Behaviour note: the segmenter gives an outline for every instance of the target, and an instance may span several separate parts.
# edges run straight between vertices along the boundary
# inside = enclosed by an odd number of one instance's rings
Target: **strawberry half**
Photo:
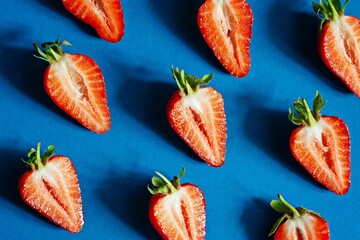
[[[270,203],[271,207],[276,211],[284,214],[275,224],[271,230],[269,236],[273,235],[275,232],[274,240],[302,240],[306,239],[311,240],[329,240],[330,238],[329,227],[327,221],[319,214],[311,210],[308,210],[302,207],[295,208],[288,203],[279,193],[278,196],[279,200],[272,200]]]
[[[197,22],[201,33],[209,47],[210,47],[220,62],[228,72],[237,77],[243,77],[248,74],[251,65],[250,52],[250,40],[252,35],[253,17],[252,11],[249,4],[244,0],[207,0],[200,8],[198,12]]]
[[[178,177],[174,177],[174,180],[170,181],[160,173],[156,172],[161,178],[154,176],[152,179],[152,189],[148,185],[148,189],[153,195],[150,200],[149,213],[149,218],[151,223],[163,239],[180,240],[188,239],[189,240],[196,240],[205,239],[206,212],[205,210],[206,206],[203,192],[195,185],[187,183],[180,185],[180,180],[185,172],[184,167]]]
[[[221,94],[211,87],[200,87],[201,84],[208,84],[211,80],[214,74],[205,75],[200,78],[187,74],[182,70],[172,68],[173,76],[177,83],[180,90],[174,93],[169,100],[167,107],[167,118],[175,132],[206,162],[213,167],[220,167],[224,162],[225,157],[227,132],[226,127],[226,119],[224,109],[224,102]]]
[[[313,104],[313,110],[310,110],[305,99],[299,99],[293,102],[295,111],[300,115],[296,115],[289,108],[289,120],[295,124],[301,126],[293,130],[290,139],[290,148],[293,155],[300,164],[319,182],[338,195],[342,195],[348,192],[350,185],[350,138],[348,129],[344,121],[337,117],[333,116],[321,116],[320,112],[327,102],[322,101],[321,95],[317,92]]]
[[[82,199],[76,171],[70,159],[64,156],[52,156],[55,149],[53,145],[49,146],[42,157],[40,154],[40,143],[38,143],[36,151],[33,147],[28,153],[28,161],[27,163],[31,170],[23,174],[19,180],[19,191],[22,198],[27,204],[39,212],[54,223],[71,232],[76,233],[81,231],[83,224]]]
[[[317,43],[318,47],[318,52],[322,60],[331,71],[344,82],[347,87],[359,97],[360,97],[360,28],[360,21],[357,17],[344,15],[345,6],[348,4],[349,0],[346,0],[345,4],[342,6],[339,0],[327,0],[327,5],[323,0],[318,4],[313,2],[313,7],[315,11],[321,19],[320,31],[318,35]]]
[[[96,30],[100,37],[107,41],[112,42],[116,42],[120,41],[124,34],[124,20],[122,6],[120,0],[98,0],[94,1],[88,0],[62,0],[63,4],[67,10],[79,19],[93,27]]]
[[[58,107],[59,107],[85,127],[96,133],[106,133],[110,128],[111,123],[110,118],[110,112],[107,103],[105,84],[103,75],[99,67],[93,59],[82,54],[73,54],[63,53],[61,45],[70,45],[65,39],[59,43],[59,38],[54,42],[47,42],[42,44],[44,51],[39,48],[36,43],[32,43],[40,56],[34,56],[47,61],[51,64],[46,70],[44,74],[43,81],[46,92]]]

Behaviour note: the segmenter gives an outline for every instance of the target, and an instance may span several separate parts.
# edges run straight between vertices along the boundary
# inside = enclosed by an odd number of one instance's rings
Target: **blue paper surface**
[[[272,226],[280,215],[272,210],[268,203],[280,193],[295,206],[303,206],[321,213],[329,223],[331,239],[341,240],[358,239],[357,223],[359,222],[360,200],[359,152],[360,100],[323,65],[316,52],[316,37],[319,21],[312,9],[310,0],[287,1],[283,0],[249,1],[254,15],[253,36],[251,40],[252,67],[249,74],[241,79],[232,76],[224,70],[204,41],[198,29],[196,21],[197,10],[204,1],[197,0],[122,0],[126,33],[119,43],[113,44],[102,40],[93,29],[67,12],[60,0],[15,0],[0,2],[0,105],[1,109],[0,120],[0,239],[161,239],[147,219],[149,196],[146,187],[156,170],[169,177],[177,175],[183,165],[187,171],[182,180],[200,186],[205,195],[207,207],[206,239],[265,239]],[[288,146],[289,136],[295,127],[287,119],[288,109],[294,99],[305,97],[310,102],[317,89],[328,102],[322,114],[340,116],[348,126],[351,137],[352,176],[350,191],[344,196],[338,196],[320,185],[293,159]],[[83,53],[93,58],[100,66],[104,74],[112,123],[111,131],[103,135],[96,134],[82,127],[58,108],[45,93],[42,80],[47,63],[33,57],[32,42],[54,41],[59,35],[74,45],[63,49],[70,53]],[[213,72],[215,77],[210,84],[224,96],[228,128],[226,163],[219,169],[212,168],[199,159],[173,131],[167,121],[165,112],[168,99],[177,88],[170,69],[173,65],[198,76]],[[44,147],[54,143],[58,154],[66,155],[72,160],[77,170],[82,194],[85,225],[80,233],[72,234],[56,226],[30,208],[21,200],[17,188],[17,180],[27,168],[20,158],[26,158],[26,151],[35,146],[39,140]],[[354,0],[347,5],[346,14],[360,16],[360,5]]]

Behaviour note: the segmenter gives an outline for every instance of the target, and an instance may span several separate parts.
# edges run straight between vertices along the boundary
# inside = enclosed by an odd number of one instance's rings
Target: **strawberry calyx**
[[[196,93],[200,85],[209,83],[212,79],[213,77],[213,73],[204,75],[200,78],[195,77],[194,75],[190,75],[184,72],[186,71],[182,70],[177,69],[179,68],[174,69],[173,65],[172,67],[172,71],[173,77],[175,80],[182,94],[186,96],[188,96]]]
[[[293,220],[297,218],[301,218],[304,214],[309,213],[313,214],[321,218],[323,217],[318,213],[311,210],[309,210],[303,207],[299,207],[295,208],[284,199],[280,193],[278,193],[278,199],[280,200],[273,200],[270,202],[270,206],[276,211],[282,213],[284,213],[276,222],[270,231],[271,232],[267,235],[269,236],[273,235],[277,230],[281,224],[285,221],[289,219]]]
[[[55,148],[54,145],[50,145],[44,152],[43,156],[40,155],[40,147],[41,143],[39,142],[38,141],[37,148],[38,149],[32,148],[27,152],[28,160],[24,162],[34,171],[38,171],[46,166],[47,163],[49,159],[53,154],[55,152]]]
[[[301,125],[310,127],[316,124],[320,119],[321,115],[320,113],[323,107],[326,105],[327,101],[323,101],[321,96],[319,92],[317,90],[316,93],[313,103],[313,108],[311,111],[305,99],[303,99],[299,98],[293,102],[293,106],[298,115],[294,115],[296,114],[289,108],[289,112],[288,117],[290,121],[296,125]]]
[[[320,29],[320,31],[325,21],[329,20],[330,21],[337,21],[340,17],[344,15],[345,8],[347,4],[348,4],[350,0],[346,0],[344,4],[342,6],[340,0],[328,0],[325,2],[324,0],[320,0],[319,4],[314,2],[312,4],[314,10],[318,15],[321,20]]]
[[[185,168],[183,167],[179,175],[180,176],[174,176],[173,180],[168,180],[165,176],[158,172],[155,173],[160,177],[154,176],[153,176],[151,180],[152,186],[151,188],[149,185],[147,187],[150,193],[154,195],[159,194],[173,194],[177,192],[180,188],[181,187],[180,180],[183,176],[185,173]]]
[[[46,61],[50,63],[57,62],[62,58],[64,54],[61,46],[63,45],[68,46],[72,46],[68,41],[64,40],[63,39],[60,43],[59,41],[59,37],[58,37],[55,42],[45,42],[40,45],[44,49],[42,50],[40,49],[36,42],[32,42],[35,49],[40,56],[36,55],[34,55],[35,57]]]

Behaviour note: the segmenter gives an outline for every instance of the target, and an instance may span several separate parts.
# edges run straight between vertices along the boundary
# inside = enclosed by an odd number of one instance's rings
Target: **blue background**
[[[360,141],[359,124],[360,100],[353,94],[323,65],[316,52],[316,36],[319,22],[309,0],[287,1],[283,0],[249,1],[254,15],[253,36],[251,42],[252,67],[250,73],[243,79],[236,78],[226,73],[200,35],[196,22],[196,14],[203,0],[122,0],[125,22],[125,34],[121,42],[114,44],[106,42],[97,36],[95,31],[66,11],[60,0],[14,0],[0,2],[0,105],[1,109],[0,120],[0,239],[117,239],[160,239],[147,218],[149,195],[146,187],[156,170],[170,177],[177,175],[183,165],[188,170],[182,181],[196,184],[204,191],[207,204],[207,239],[265,239],[273,224],[280,216],[267,205],[280,192],[290,203],[318,211],[328,220],[332,239],[357,239],[360,206],[359,145]],[[293,158],[288,147],[289,134],[295,127],[287,119],[288,108],[294,99],[305,97],[310,103],[317,89],[329,101],[322,114],[339,116],[347,123],[351,135],[352,185],[347,195],[338,196],[318,184]],[[47,63],[34,58],[33,40],[39,43],[56,39],[59,34],[73,44],[74,48],[67,47],[65,51],[72,53],[83,53],[95,59],[102,69],[105,79],[112,122],[112,129],[104,135],[98,135],[85,129],[56,107],[43,90],[42,79]],[[224,97],[228,128],[227,154],[225,164],[219,169],[212,168],[203,162],[181,141],[168,124],[165,114],[167,100],[177,88],[170,71],[171,64],[198,76],[212,72],[216,75],[211,83]],[[35,146],[39,140],[44,147],[54,143],[58,153],[71,158],[77,170],[82,192],[85,225],[82,231],[74,235],[52,224],[23,203],[18,194],[17,180],[27,168],[20,158],[26,158],[27,149]],[[354,0],[347,7],[346,14],[360,16],[360,5]]]

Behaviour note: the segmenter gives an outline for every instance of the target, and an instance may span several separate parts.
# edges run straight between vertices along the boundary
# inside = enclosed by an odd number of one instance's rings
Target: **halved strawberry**
[[[274,234],[274,240],[329,240],[330,236],[329,227],[327,221],[319,214],[311,210],[306,209],[302,207],[295,208],[288,203],[279,193],[278,196],[279,200],[272,200],[270,203],[271,207],[276,211],[284,214],[275,224],[268,235],[270,236]]]
[[[214,74],[206,75],[200,78],[187,74],[182,70],[172,68],[173,76],[179,86],[180,90],[174,93],[169,100],[167,107],[167,117],[173,130],[206,162],[213,167],[220,167],[224,162],[225,157],[227,132],[226,127],[226,119],[224,109],[224,102],[221,94],[211,87],[200,87],[201,84],[208,84],[211,80]]]
[[[62,0],[63,4],[67,10],[79,19],[95,28],[100,37],[107,41],[114,42],[120,41],[124,34],[124,20],[122,6],[120,0],[98,0],[94,1],[90,0]]]
[[[180,180],[185,172],[184,167],[178,177],[174,177],[174,180],[170,181],[160,173],[156,172],[161,178],[153,176],[152,181],[153,188],[148,187],[148,189],[153,195],[150,200],[149,213],[149,218],[151,223],[163,239],[175,240],[178,239],[200,240],[205,238],[206,212],[206,206],[203,192],[195,185],[187,183],[180,185]]]
[[[320,30],[317,41],[319,55],[328,68],[343,81],[350,90],[360,97],[360,28],[360,21],[357,17],[344,15],[345,6],[348,4],[349,0],[346,0],[345,4],[342,6],[340,0],[327,0],[327,5],[324,0],[318,4],[313,2],[313,7],[315,11],[321,19]]]
[[[36,151],[33,147],[28,153],[29,159],[27,163],[31,170],[22,175],[19,180],[19,191],[22,198],[27,204],[39,212],[54,223],[67,230],[74,233],[80,232],[84,223],[83,218],[81,194],[76,171],[73,164],[70,159],[64,156],[52,156],[55,149],[53,145],[49,146],[42,157],[40,154],[40,143],[38,143]]]
[[[213,51],[215,55],[228,72],[237,77],[243,77],[248,74],[251,65],[250,52],[250,40],[252,35],[253,15],[249,4],[244,0],[207,0],[200,8],[198,12],[197,22],[201,33],[208,45]]]
[[[342,195],[348,192],[350,185],[350,138],[348,129],[344,121],[337,117],[333,116],[321,116],[320,112],[327,102],[322,101],[321,95],[317,92],[313,104],[313,110],[310,110],[305,99],[297,99],[293,104],[296,111],[299,115],[295,116],[294,112],[289,109],[289,120],[295,124],[300,126],[293,131],[290,138],[290,148],[293,155],[300,164],[319,182],[332,191],[337,194]]]
[[[45,71],[43,80],[46,92],[55,103],[59,107],[85,127],[97,133],[106,133],[110,128],[110,112],[107,103],[105,84],[103,75],[99,67],[93,59],[87,56],[80,54],[73,54],[63,53],[61,45],[71,45],[66,41],[61,41],[61,43],[58,38],[55,42],[47,42],[40,45],[45,49],[42,52],[35,42],[34,46],[40,56],[35,56],[49,62],[50,66]]]

